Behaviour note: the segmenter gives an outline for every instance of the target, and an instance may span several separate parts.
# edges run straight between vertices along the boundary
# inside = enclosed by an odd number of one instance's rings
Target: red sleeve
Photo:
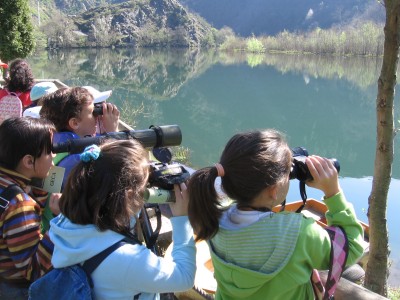
[[[28,91],[23,93],[18,97],[20,98],[24,108],[25,108],[31,105],[32,103],[32,102],[30,98],[30,91]]]
[[[7,91],[4,89],[0,89],[0,99],[5,96],[8,95]]]

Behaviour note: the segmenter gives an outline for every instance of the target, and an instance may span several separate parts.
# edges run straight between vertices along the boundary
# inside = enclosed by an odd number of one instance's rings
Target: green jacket
[[[328,233],[311,218],[306,218],[302,214],[287,212],[281,212],[262,218],[257,222],[239,230],[231,230],[220,227],[219,231],[209,242],[214,269],[214,275],[218,284],[216,295],[216,299],[260,299],[264,300],[283,299],[314,299],[314,295],[310,280],[312,269],[325,270],[329,268],[331,245]],[[328,208],[326,216],[329,225],[340,225],[346,232],[349,242],[349,253],[346,265],[354,264],[363,253],[363,230],[356,217],[352,205],[348,203],[341,192],[332,197],[324,200]]]

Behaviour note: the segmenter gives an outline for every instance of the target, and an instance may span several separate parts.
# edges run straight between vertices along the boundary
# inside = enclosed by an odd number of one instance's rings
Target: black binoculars
[[[293,157],[292,162],[292,166],[289,178],[292,179],[297,179],[304,182],[306,181],[313,180],[313,178],[307,166],[305,161],[307,156],[309,155],[308,151],[305,148],[301,147],[296,147],[290,150],[292,150]],[[330,158],[329,160],[331,161],[338,172],[339,174],[340,169],[340,165],[338,160],[334,158]]]
[[[101,103],[98,103],[94,105],[94,109],[92,113],[94,117],[99,117],[97,116],[103,115],[103,107]]]

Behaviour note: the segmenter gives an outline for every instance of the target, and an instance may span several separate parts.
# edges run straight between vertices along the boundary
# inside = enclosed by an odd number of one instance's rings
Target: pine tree
[[[28,4],[28,0],[0,0],[0,60],[7,62],[18,57],[23,58],[30,54],[33,50],[35,45],[33,31],[34,30],[31,21],[31,15]]]

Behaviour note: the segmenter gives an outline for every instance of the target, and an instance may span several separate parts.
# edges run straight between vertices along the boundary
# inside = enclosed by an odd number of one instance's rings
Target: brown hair
[[[44,150],[47,154],[51,153],[52,145],[52,137],[55,129],[53,124],[46,120],[26,117],[7,118],[0,126],[0,165],[8,169],[15,170],[21,159],[26,155],[31,155],[35,158],[39,158],[42,154]]]
[[[254,198],[264,189],[275,184],[284,178],[284,176],[288,176],[290,171],[292,154],[284,138],[278,131],[272,130],[266,130],[264,131],[252,131],[236,134],[229,140],[220,158],[220,164],[224,167],[225,174],[221,179],[221,185],[223,190],[229,198],[236,201],[238,205],[246,206],[251,204]],[[220,205],[220,199],[215,187],[215,180],[218,175],[216,167],[206,167],[195,172],[191,177],[188,185],[189,197],[188,216],[196,235],[196,240],[200,240],[212,238],[218,232],[219,220],[223,211]]]
[[[20,59],[15,59],[10,63],[9,72],[9,77],[6,81],[6,88],[11,92],[24,92],[29,91],[33,87],[34,83],[34,78],[31,69],[29,65],[26,60]]]
[[[72,170],[69,176],[60,201],[60,210],[71,221],[76,224],[94,224],[100,231],[111,230],[128,236],[130,231],[130,219],[134,213],[139,211],[143,206],[143,195],[147,181],[148,175],[148,169],[147,152],[137,140],[118,140],[116,141],[109,141],[100,146],[101,151],[98,159],[87,162],[79,162],[77,166]],[[134,195],[130,199],[126,192],[131,189]]]
[[[80,87],[71,87],[69,88],[61,88],[54,92],[45,96],[40,100],[38,105],[42,105],[40,112],[40,116],[49,120],[53,122],[58,132],[64,131],[68,131],[68,123],[71,118],[79,118],[84,106],[93,100],[93,96],[89,91],[84,88]]]

